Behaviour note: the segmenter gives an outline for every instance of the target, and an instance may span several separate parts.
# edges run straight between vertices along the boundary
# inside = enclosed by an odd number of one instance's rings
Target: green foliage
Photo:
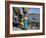
[[[22,19],[23,15],[21,14],[20,13],[18,17],[21,19]]]

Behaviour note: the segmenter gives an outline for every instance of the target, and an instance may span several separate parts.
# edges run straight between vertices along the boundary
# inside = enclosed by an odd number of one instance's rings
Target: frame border
[[[14,1],[5,1],[5,37],[13,37],[24,36],[28,36],[41,35],[45,35],[45,3],[41,3],[31,2],[26,2]],[[43,25],[42,29],[42,33],[31,33],[19,34],[10,34],[10,4],[15,4],[28,5],[36,5],[43,6],[43,14],[42,12],[43,16],[43,20],[42,25]]]

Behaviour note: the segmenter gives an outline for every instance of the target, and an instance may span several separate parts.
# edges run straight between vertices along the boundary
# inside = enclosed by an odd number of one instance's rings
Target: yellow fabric
[[[22,22],[19,23],[23,26],[25,24]]]

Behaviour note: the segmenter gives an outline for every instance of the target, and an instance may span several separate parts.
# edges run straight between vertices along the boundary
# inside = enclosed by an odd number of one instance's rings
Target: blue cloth
[[[24,28],[27,28],[28,26],[28,20],[24,20]]]

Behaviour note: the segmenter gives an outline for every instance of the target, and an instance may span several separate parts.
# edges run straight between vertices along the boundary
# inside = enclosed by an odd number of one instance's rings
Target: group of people
[[[15,7],[17,8],[13,7],[13,26],[15,26],[24,30],[26,30],[28,26],[28,17],[27,12],[23,9],[25,8],[22,8],[23,12],[21,13],[19,8]]]

